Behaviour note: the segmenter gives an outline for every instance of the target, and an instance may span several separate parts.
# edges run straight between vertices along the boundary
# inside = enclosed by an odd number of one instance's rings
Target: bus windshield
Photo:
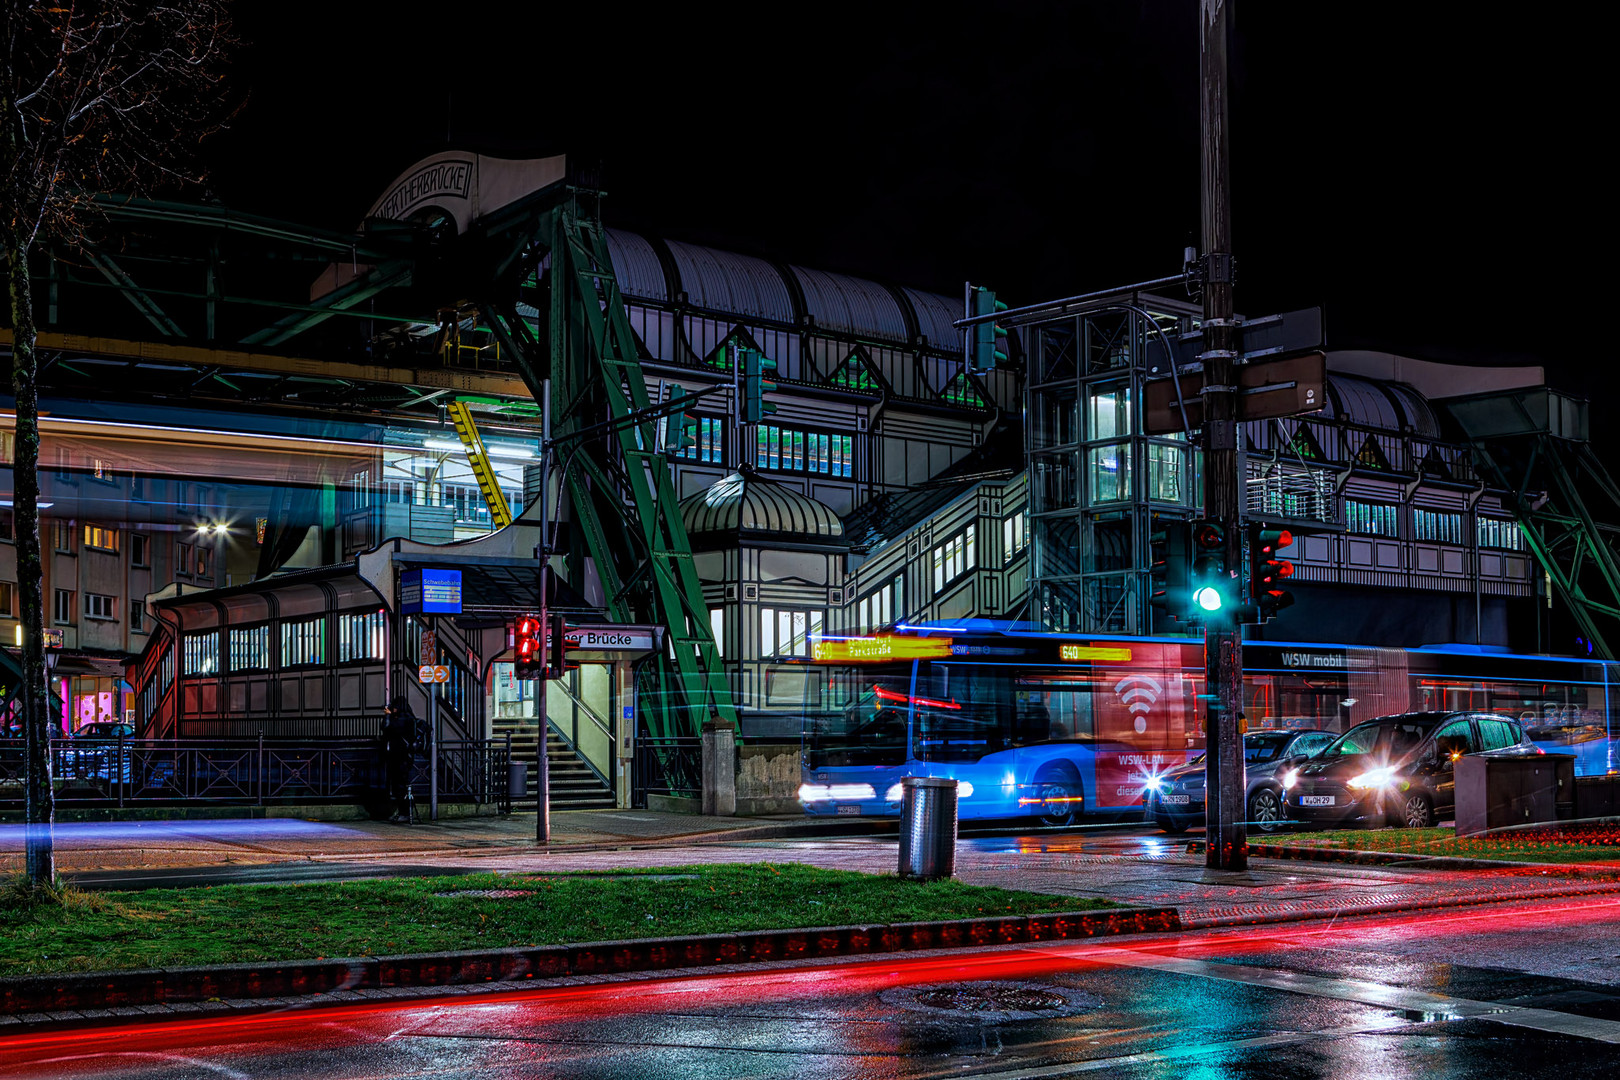
[[[847,670],[839,683],[847,695],[843,708],[828,712],[806,712],[806,764],[810,769],[846,766],[873,766],[890,767],[904,764],[907,758],[907,705],[913,665],[905,663]]]

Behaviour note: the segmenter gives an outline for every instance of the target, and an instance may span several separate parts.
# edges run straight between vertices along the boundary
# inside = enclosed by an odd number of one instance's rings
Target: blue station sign
[[[402,572],[400,579],[400,609],[402,614],[460,614],[462,610],[462,572],[456,569],[418,568]]]

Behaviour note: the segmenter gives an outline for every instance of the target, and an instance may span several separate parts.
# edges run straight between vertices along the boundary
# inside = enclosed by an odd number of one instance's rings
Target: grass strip
[[[1522,862],[1538,862],[1556,865],[1599,863],[1620,860],[1620,845],[1594,841],[1580,832],[1564,840],[1545,833],[1508,833],[1460,838],[1449,828],[1423,829],[1337,830],[1268,837],[1253,842],[1294,846],[1319,846],[1353,850]]]
[[[60,904],[29,904],[0,897],[0,976],[436,952],[837,925],[955,919],[1120,907],[1112,902],[965,885],[955,880],[924,883],[791,863],[667,868],[649,873],[502,876],[491,874],[276,885],[240,885],[103,893],[68,891]],[[488,890],[521,895],[476,896]]]

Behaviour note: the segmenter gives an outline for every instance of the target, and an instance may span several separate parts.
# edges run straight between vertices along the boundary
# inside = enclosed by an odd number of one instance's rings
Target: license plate
[[[1313,796],[1301,796],[1298,801],[1301,806],[1310,807],[1330,807],[1336,805],[1336,800],[1335,796],[1329,795],[1317,795]]]
[[[836,809],[836,813],[840,815],[859,815],[862,808],[858,805],[839,805]]]
[[[1190,803],[1190,796],[1186,794],[1170,794],[1160,796],[1160,801],[1166,804],[1179,805],[1185,805]]]

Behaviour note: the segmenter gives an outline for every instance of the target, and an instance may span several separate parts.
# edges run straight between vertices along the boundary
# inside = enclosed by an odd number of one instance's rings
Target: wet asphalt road
[[[1319,923],[1132,938],[1052,947],[913,957],[655,981],[604,982],[412,1005],[373,1005],[0,1037],[0,1075],[9,1077],[250,1078],[520,1077],[613,1078],[927,1078],[985,1076],[1016,1080],[1069,1076],[1228,1078],[1459,1078],[1620,1076],[1620,900],[1579,899]]]

